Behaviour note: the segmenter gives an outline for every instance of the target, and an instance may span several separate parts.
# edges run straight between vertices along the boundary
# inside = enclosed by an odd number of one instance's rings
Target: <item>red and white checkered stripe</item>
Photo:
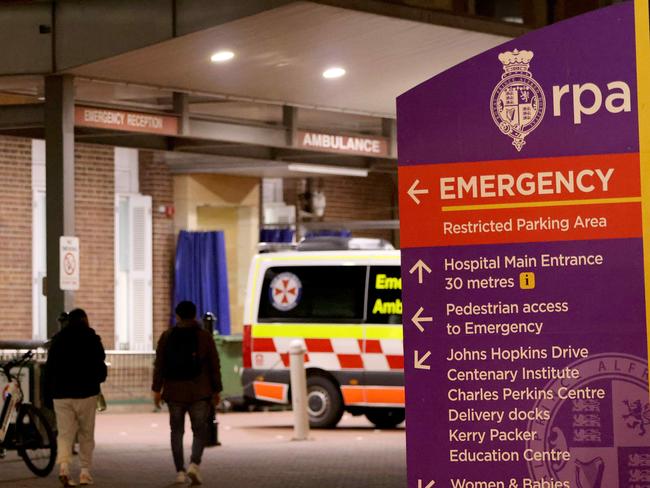
[[[348,370],[389,371],[400,371],[404,369],[403,342],[398,339],[365,340],[341,338],[331,339],[303,339],[307,352],[305,356],[306,367],[316,367],[331,371]],[[252,347],[252,366],[257,369],[289,368],[289,345],[295,338],[253,338]]]

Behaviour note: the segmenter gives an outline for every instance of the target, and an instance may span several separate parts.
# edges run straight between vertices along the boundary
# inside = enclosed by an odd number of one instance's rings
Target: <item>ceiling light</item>
[[[215,53],[211,56],[211,61],[216,63],[225,62],[230,60],[234,58],[235,54],[231,51],[226,50],[222,50]]]
[[[334,175],[344,176],[367,177],[368,175],[368,170],[360,168],[353,168],[338,166],[317,165],[294,163],[292,163],[287,166],[289,171],[305,173],[310,173]]]
[[[343,68],[339,67],[333,67],[325,70],[322,74],[323,78],[330,79],[339,78],[345,75],[347,71]]]

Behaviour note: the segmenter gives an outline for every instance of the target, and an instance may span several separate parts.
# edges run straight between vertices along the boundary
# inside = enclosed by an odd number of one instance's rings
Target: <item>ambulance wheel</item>
[[[343,412],[343,403],[341,394],[338,387],[330,380],[322,376],[313,375],[308,377],[307,382],[307,404],[310,427],[315,428],[334,428],[341,419]]]
[[[370,422],[374,424],[377,428],[384,429],[389,429],[394,428],[405,420],[405,410],[397,408],[378,408],[366,411],[365,415]]]

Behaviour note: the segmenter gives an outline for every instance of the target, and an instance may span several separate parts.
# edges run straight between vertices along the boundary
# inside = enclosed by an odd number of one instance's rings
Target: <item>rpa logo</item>
[[[516,50],[499,53],[498,57],[502,64],[504,71],[501,80],[494,89],[490,101],[492,118],[501,132],[513,139],[512,144],[520,152],[524,146],[526,137],[540,125],[546,112],[546,99],[542,88],[529,70],[531,61],[534,55],[532,51]],[[623,81],[612,81],[606,85],[606,91],[594,83],[556,85],[552,87],[553,117],[562,117],[562,108],[572,110],[573,125],[581,125],[585,116],[592,116],[603,109],[612,114],[631,111],[631,98],[629,85]],[[568,96],[569,103],[563,101],[564,96]]]

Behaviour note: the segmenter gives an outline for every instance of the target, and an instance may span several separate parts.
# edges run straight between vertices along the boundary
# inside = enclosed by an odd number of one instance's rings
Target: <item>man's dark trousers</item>
[[[192,449],[190,462],[195,464],[200,465],[203,452],[207,442],[211,403],[211,399],[205,399],[190,403],[182,403],[170,402],[168,405],[170,417],[171,439],[171,445],[174,462],[177,471],[185,470],[183,447],[183,438],[185,427],[185,413],[189,413],[193,435]]]

